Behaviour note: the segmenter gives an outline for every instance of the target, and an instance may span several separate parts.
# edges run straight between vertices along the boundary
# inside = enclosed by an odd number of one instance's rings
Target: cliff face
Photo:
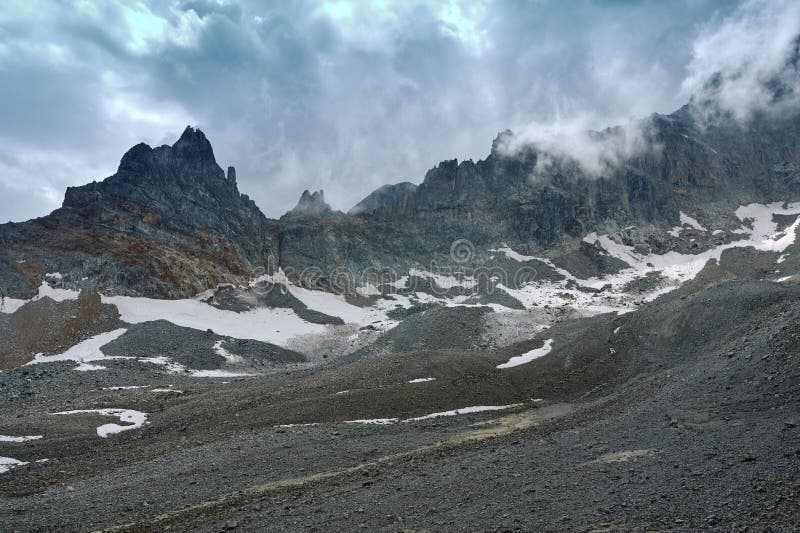
[[[83,281],[104,293],[139,294],[168,297],[188,296],[220,283],[246,279],[253,268],[267,263],[273,252],[268,221],[252,201],[238,191],[234,169],[230,167],[227,174],[217,165],[211,145],[200,130],[187,128],[175,145],[152,148],[144,144],[135,145],[122,158],[117,173],[103,181],[67,189],[62,207],[46,217],[24,223],[0,226],[1,279],[9,292],[29,297],[45,272],[60,272],[72,280]]]
[[[61,272],[69,286],[111,293],[167,297],[190,296],[221,283],[246,283],[254,273],[280,266],[292,276],[322,287],[330,286],[330,271],[360,272],[390,268],[399,273],[410,266],[447,258],[452,242],[465,239],[483,251],[504,244],[538,254],[581,253],[580,238],[592,231],[612,232],[631,225],[667,228],[678,225],[679,213],[720,212],[748,202],[792,201],[800,199],[800,121],[797,116],[779,118],[758,116],[745,126],[724,119],[698,124],[688,106],[671,115],[653,115],[642,124],[644,147],[590,175],[570,157],[542,152],[524,144],[512,151],[503,148],[514,134],[501,132],[488,157],[480,161],[444,161],[429,171],[419,186],[407,183],[382,187],[363,200],[346,215],[327,206],[322,192],[304,192],[297,206],[278,221],[266,219],[251,200],[238,192],[234,168],[225,173],[216,163],[211,145],[201,131],[188,128],[174,145],[152,148],[141,143],[124,154],[117,173],[101,182],[68,189],[62,208],[42,219],[0,226],[0,283],[8,295],[30,297],[46,272]],[[593,135],[600,141],[618,132],[610,129]]]
[[[783,118],[757,116],[746,125],[723,119],[710,123],[697,123],[688,106],[671,115],[654,115],[641,124],[643,147],[626,158],[605,166],[601,173],[589,174],[570,158],[541,152],[529,145],[510,152],[501,148],[512,134],[504,131],[495,141],[490,155],[481,162],[446,160],[429,171],[419,186],[402,194],[402,201],[376,202],[370,211],[333,224],[308,222],[301,235],[294,234],[291,243],[282,243],[280,256],[283,264],[322,267],[341,267],[355,271],[388,267],[401,269],[412,263],[446,259],[451,243],[465,238],[478,248],[489,249],[506,243],[516,249],[549,255],[580,251],[580,238],[593,231],[612,232],[631,226],[670,228],[679,224],[679,210],[691,213],[729,213],[739,205],[754,202],[795,201],[800,199],[800,120],[797,115]],[[317,235],[324,237],[300,252],[299,247]],[[595,134],[599,139],[619,133],[609,130]]]

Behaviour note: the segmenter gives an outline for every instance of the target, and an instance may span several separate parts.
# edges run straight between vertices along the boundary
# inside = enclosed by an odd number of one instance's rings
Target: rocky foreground
[[[800,465],[798,417],[800,358],[800,287],[791,283],[704,280],[703,285],[668,294],[634,312],[561,321],[533,339],[495,348],[417,349],[351,361],[346,358],[251,376],[200,378],[127,359],[103,361],[105,371],[77,372],[71,362],[30,365],[1,373],[3,434],[32,437],[25,442],[0,442],[0,454],[22,461],[0,476],[0,521],[5,531],[171,530],[402,529],[701,529],[792,528],[800,519],[796,503]],[[488,339],[491,312],[456,308],[463,336]],[[542,347],[545,337],[559,339],[546,356],[508,368],[497,368],[519,353]],[[87,409],[122,408],[147,415],[143,422],[117,420],[119,413],[54,414]],[[101,436],[100,427],[113,422],[134,428]],[[206,334],[198,331],[184,340],[197,342]]]

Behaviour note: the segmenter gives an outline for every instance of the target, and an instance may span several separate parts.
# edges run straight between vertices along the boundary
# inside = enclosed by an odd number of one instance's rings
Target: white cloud
[[[533,146],[539,154],[533,179],[537,179],[557,165],[576,163],[588,177],[600,177],[609,169],[622,163],[636,154],[657,148],[649,143],[647,133],[649,120],[631,120],[621,125],[598,132],[593,130],[597,122],[597,117],[586,113],[579,113],[564,118],[558,117],[547,123],[530,123],[521,128],[512,136],[502,137],[499,149],[502,153],[513,154],[528,146]]]
[[[692,98],[708,112],[713,112],[717,109],[731,113],[736,119],[745,120],[755,111],[784,110],[797,107],[800,102],[800,72],[797,64],[786,65],[792,55],[798,62],[800,39],[800,3],[795,0],[747,0],[734,13],[718,22],[707,25],[694,43],[692,60],[688,68],[688,76],[682,86],[683,95]],[[790,92],[780,99],[775,97],[775,84],[781,85]]]

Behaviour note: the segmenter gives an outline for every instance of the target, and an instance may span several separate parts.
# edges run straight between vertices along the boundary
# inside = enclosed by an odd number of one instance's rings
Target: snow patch
[[[218,340],[213,347],[214,351],[225,359],[227,363],[240,363],[244,360],[241,357],[231,353],[226,350],[222,345],[225,340]]]
[[[505,254],[507,258],[514,260],[518,262],[526,262],[534,260],[538,260],[538,258],[531,256],[526,256],[519,253],[515,251],[503,243],[503,247],[492,249],[486,250],[489,252],[497,252]]]
[[[458,277],[416,269],[409,269],[409,275],[421,278],[431,279],[435,282],[437,286],[445,290],[458,287],[467,289],[476,287],[478,283],[473,277],[469,276]]]
[[[415,384],[413,383],[418,383],[434,381],[437,379],[432,377],[428,377],[426,378],[418,378],[410,380],[406,383]]]
[[[101,350],[102,347],[123,335],[128,330],[123,328],[108,332],[102,333],[81,342],[72,347],[62,354],[47,356],[40,354],[35,355],[34,360],[26,364],[28,365],[61,361],[72,361],[82,363],[75,369],[82,371],[97,370],[105,368],[95,365],[85,364],[87,363],[97,361],[117,359],[130,359],[122,356],[111,357],[104,355]]]
[[[682,225],[687,225],[697,230],[706,232],[708,230],[700,224],[697,220],[686,214],[681,211],[679,214],[680,216],[680,221]]]
[[[496,366],[499,369],[503,369],[515,367],[529,362],[548,354],[552,349],[553,339],[547,339],[543,346],[520,355],[513,357],[507,362]]]
[[[417,417],[401,420],[397,418],[389,418],[361,419],[345,421],[344,423],[351,424],[363,424],[386,425],[400,423],[406,423],[427,420],[440,417],[454,416],[481,412],[505,410],[518,407],[524,405],[521,403],[498,406],[471,406],[448,411],[437,412]]]
[[[244,372],[239,372],[220,370],[189,370],[190,375],[193,377],[224,378],[237,377],[244,377],[256,375],[256,374]]]
[[[498,406],[472,406],[453,410],[434,413],[418,417],[410,418],[403,421],[406,422],[410,422],[426,420],[439,417],[452,416],[482,412],[504,410],[521,406],[524,404],[518,403],[514,404]]]
[[[116,305],[124,322],[135,324],[158,320],[166,320],[176,325],[202,331],[210,329],[220,335],[241,339],[249,339],[276,344],[286,348],[290,339],[307,334],[319,334],[326,331],[325,326],[308,322],[300,318],[293,310],[284,308],[260,308],[240,313],[218,309],[196,299],[166,300],[121,296],[102,296],[103,303]]]
[[[19,466],[29,464],[29,462],[21,461],[12,458],[6,457],[0,457],[0,474],[5,473]]]
[[[0,435],[0,442],[11,442],[18,443],[42,439],[43,437],[42,435],[22,436],[10,436]]]
[[[356,288],[356,292],[361,295],[366,297],[370,296],[379,295],[382,293],[375,285],[371,283],[367,283],[366,285]]]
[[[15,313],[17,310],[30,301],[28,300],[17,299],[11,298],[0,298],[0,313],[11,314]]]
[[[345,421],[345,423],[350,424],[363,424],[382,425],[386,425],[398,423],[400,419],[394,418],[381,418],[377,419],[361,419],[355,420]]]
[[[101,425],[96,430],[99,437],[106,438],[110,435],[143,427],[147,422],[147,413],[133,410],[123,409],[96,409],[92,410],[75,410],[52,413],[56,415],[89,414],[97,414],[103,416],[111,416],[118,417],[121,422],[125,422],[131,424],[124,426],[112,423]]]
[[[51,287],[44,279],[39,287],[37,295],[33,300],[38,300],[45,297],[48,297],[57,302],[60,302],[70,300],[77,300],[80,294],[79,291],[70,290]]]

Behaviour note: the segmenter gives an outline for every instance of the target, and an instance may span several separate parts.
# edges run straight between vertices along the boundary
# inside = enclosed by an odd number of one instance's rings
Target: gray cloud
[[[346,209],[381,184],[405,180],[419,181],[426,170],[444,158],[484,158],[496,133],[507,127],[539,137],[622,123],[654,111],[669,112],[683,103],[687,64],[699,65],[697,42],[735,12],[736,4],[708,0],[615,2],[495,1],[443,2],[419,0],[386,5],[366,2],[285,2],[187,0],[149,3],[13,4],[0,8],[0,139],[5,157],[0,152],[0,220],[42,215],[53,207],[53,190],[59,198],[64,187],[111,175],[125,149],[140,141],[156,144],[173,141],[186,124],[201,126],[212,141],[219,163],[237,165],[240,188],[254,198],[269,216],[278,216],[294,204],[304,188],[322,188],[335,208]],[[28,196],[17,208],[4,192],[13,189]],[[705,71],[698,65],[690,76]]]

